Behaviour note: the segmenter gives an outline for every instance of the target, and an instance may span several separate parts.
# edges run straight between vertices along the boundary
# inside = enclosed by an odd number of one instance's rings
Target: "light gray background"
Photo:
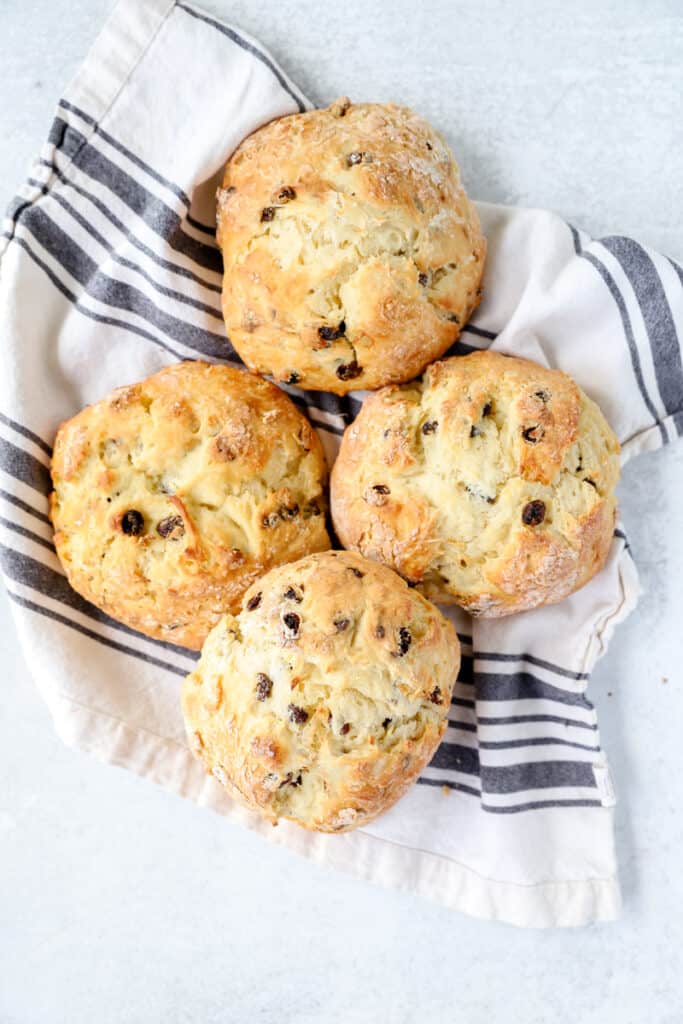
[[[310,864],[118,770],[63,749],[20,658],[4,594],[0,598],[2,697],[0,701],[0,1024],[167,1022],[451,1022],[513,1024],[679,1024],[683,1018],[683,782],[682,777],[683,663],[683,444],[629,465],[620,490],[623,513],[645,590],[638,610],[620,630],[590,685],[619,793],[617,838],[626,906],[620,923],[568,932],[527,932],[469,920],[405,894],[386,892]],[[683,255],[683,6],[679,2],[483,0],[473,4],[448,0],[285,0],[256,3],[207,0],[204,6],[260,38],[313,100],[323,103],[344,92],[356,99],[398,100],[413,105],[446,132],[459,157],[468,189],[477,198],[553,208],[591,233],[628,232],[680,259]],[[0,201],[8,201],[49,128],[55,103],[111,7],[110,0],[0,0]]]

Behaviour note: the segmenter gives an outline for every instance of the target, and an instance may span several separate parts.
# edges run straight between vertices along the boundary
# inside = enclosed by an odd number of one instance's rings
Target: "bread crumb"
[[[447,796],[449,796],[451,791],[450,792],[450,788],[446,785],[442,785],[442,793]]]

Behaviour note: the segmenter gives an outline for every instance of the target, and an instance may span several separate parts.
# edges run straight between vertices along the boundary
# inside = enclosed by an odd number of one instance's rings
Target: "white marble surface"
[[[680,756],[683,713],[683,530],[683,445],[629,465],[621,489],[622,509],[645,590],[638,610],[621,630],[590,684],[619,792],[618,843],[626,908],[619,923],[572,932],[539,933],[474,922],[404,894],[385,892],[304,862],[125,773],[70,752],[59,743],[19,654],[4,594],[0,599],[3,696],[0,705],[0,1023],[9,1024],[168,1022],[434,1022],[561,1024],[680,1024],[683,1011],[683,808]],[[260,38],[316,102],[339,95],[408,101],[445,130],[458,154],[470,191],[479,198],[552,207],[592,233],[623,231],[683,258],[683,133],[681,129],[683,9],[676,0],[481,1],[285,0],[256,3],[205,0],[206,5]],[[49,127],[53,106],[110,7],[110,0],[3,0],[0,41],[0,198],[8,200]]]

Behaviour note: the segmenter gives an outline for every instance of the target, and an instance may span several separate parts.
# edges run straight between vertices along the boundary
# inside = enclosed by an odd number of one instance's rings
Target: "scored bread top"
[[[335,530],[345,546],[392,566],[436,602],[461,604],[474,614],[498,616],[559,600],[584,584],[602,567],[611,543],[616,507],[614,491],[619,475],[618,443],[599,409],[565,373],[493,352],[480,352],[430,365],[422,380],[399,387],[388,387],[367,398],[355,422],[346,430],[331,479],[331,507]]]
[[[328,108],[280,118],[249,136],[229,159],[218,199],[218,238],[224,257],[223,309],[229,337],[249,368],[307,388],[343,393],[410,379],[447,350],[478,303],[486,248],[477,213],[462,187],[458,167],[444,139],[409,108],[386,104],[351,104],[344,98]]]
[[[325,525],[325,461],[318,435],[285,394],[272,384],[235,368],[192,362],[175,364],[142,382],[118,389],[62,425],[56,439],[52,464],[51,512],[57,552],[74,589],[115,618],[148,635],[196,649],[226,609],[236,609],[245,589],[264,571],[281,562],[330,547]]]
[[[364,823],[391,805],[408,788],[433,753],[445,729],[452,688],[459,669],[459,644],[454,628],[438,610],[391,571],[350,552],[326,552],[273,570],[249,588],[239,616],[226,616],[208,636],[198,667],[183,684],[182,702],[190,744],[205,766],[234,796],[271,819],[289,818],[308,828],[338,832]]]

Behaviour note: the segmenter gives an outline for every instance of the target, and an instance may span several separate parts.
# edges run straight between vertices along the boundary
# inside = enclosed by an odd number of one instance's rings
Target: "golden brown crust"
[[[288,818],[310,829],[336,832],[358,827],[388,808],[404,793],[433,754],[446,727],[451,690],[459,669],[459,646],[455,630],[439,611],[389,570],[348,552],[327,552],[273,570],[245,593],[241,614],[224,618],[207,638],[199,664],[183,685],[182,704],[190,746],[206,767],[237,799],[271,819]]]
[[[429,367],[422,380],[402,387],[388,387],[367,398],[356,421],[346,430],[330,482],[333,526],[344,545],[395,568],[436,602],[461,604],[474,614],[497,617],[559,600],[583,585],[602,567],[610,547],[616,508],[614,490],[619,476],[618,443],[600,411],[566,374],[491,351],[448,359]]]
[[[309,388],[343,393],[411,379],[447,350],[478,303],[486,248],[477,213],[462,187],[457,166],[444,140],[422,119],[404,106],[350,103],[345,98],[328,108],[278,119],[247,138],[228,162],[218,200],[218,237],[224,260],[223,310],[229,337],[249,368]]]
[[[50,503],[57,552],[73,587],[95,605],[142,633],[196,649],[225,611],[237,608],[244,590],[269,567],[330,546],[325,527],[325,462],[319,438],[282,390],[241,370],[195,362],[176,364],[139,383],[118,390],[62,425],[57,435],[52,463],[53,492]]]

